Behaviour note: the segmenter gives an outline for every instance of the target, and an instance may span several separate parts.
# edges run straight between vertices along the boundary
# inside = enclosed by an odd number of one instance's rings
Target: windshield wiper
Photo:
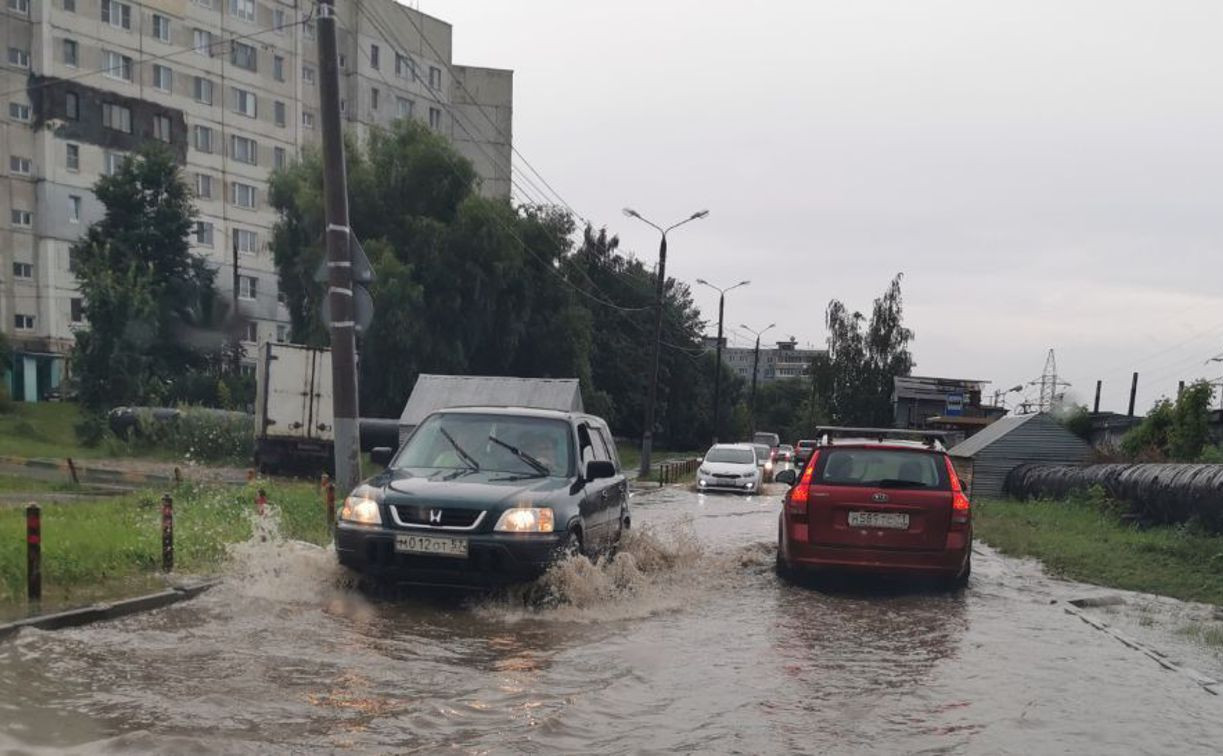
[[[439,428],[440,432],[449,442],[463,461],[474,471],[480,471],[480,466],[478,463],[468,452],[463,449],[448,431],[444,428]]]
[[[533,468],[540,476],[546,476],[550,475],[550,469],[536,458],[522,451],[510,444],[501,440],[490,434],[488,437],[491,441],[506,449]]]

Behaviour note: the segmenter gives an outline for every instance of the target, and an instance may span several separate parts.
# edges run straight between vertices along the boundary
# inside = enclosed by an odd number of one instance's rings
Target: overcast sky
[[[724,2],[713,0],[420,0],[418,8],[453,24],[455,62],[515,70],[515,145],[577,212],[620,235],[624,246],[649,262],[657,257],[654,231],[619,214],[626,204],[665,225],[705,207],[711,216],[677,232],[671,240],[667,272],[690,283],[700,276],[723,286],[748,277],[754,283],[728,296],[727,323],[761,327],[776,321],[776,335],[823,345],[823,309],[834,296],[865,312],[897,271],[905,274],[906,321],[915,331],[916,374],[985,379],[1004,389],[1038,377],[1051,347],[1073,397],[1089,404],[1097,377],[1105,381],[1103,408],[1124,411],[1132,369],[1141,372],[1139,411],[1184,379],[1223,376],[1223,364],[1203,364],[1223,349],[1223,48],[1223,3],[1213,0],[1026,0],[1022,2],[883,0]],[[716,318],[716,295],[702,288],[697,298],[707,316]]]

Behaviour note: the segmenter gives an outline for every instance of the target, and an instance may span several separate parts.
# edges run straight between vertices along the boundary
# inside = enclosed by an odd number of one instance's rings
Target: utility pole
[[[1096,385],[1095,396],[1093,408],[1093,414],[1098,414],[1100,411],[1100,406],[1102,386],[1102,380],[1097,380]]]
[[[345,496],[357,485],[361,477],[359,450],[358,401],[356,355],[356,329],[353,290],[350,229],[340,107],[338,50],[334,0],[319,0],[318,39],[320,106],[324,176],[328,280],[329,328],[332,362],[334,447],[336,480]]]
[[[691,221],[706,217],[709,211],[703,210],[693,214],[684,220],[665,228],[661,227],[646,219],[633,209],[625,208],[623,212],[626,216],[638,219],[658,230],[661,234],[657,272],[656,295],[656,322],[651,371],[648,391],[639,470],[639,477],[646,478],[649,473],[653,444],[653,434],[661,345],[665,293],[666,269],[667,233],[672,230]]]
[[[745,325],[741,324],[740,327],[752,333],[756,336],[754,351],[752,378],[749,408],[749,424],[750,430],[753,436],[756,430],[755,407],[756,393],[759,359],[761,336],[769,330],[775,327],[775,322],[760,331],[756,331]]]
[[[750,284],[750,281],[745,280],[733,286],[724,289],[714,286],[703,279],[697,278],[696,283],[707,286],[719,292],[719,310],[717,340],[716,344],[715,377],[713,404],[713,427],[712,440],[714,444],[718,444],[720,433],[720,389],[722,366],[721,360],[723,344],[724,302],[726,293],[736,288]]]
[[[1132,378],[1128,409],[1128,417],[1134,417],[1139,374],[1137,371],[1132,374]]]
[[[240,372],[241,339],[242,335],[236,330],[245,326],[239,310],[240,277],[239,272],[239,253],[236,238],[231,238],[232,264],[232,288],[233,328],[232,353],[231,357],[232,363],[231,367],[233,375],[237,376]]]

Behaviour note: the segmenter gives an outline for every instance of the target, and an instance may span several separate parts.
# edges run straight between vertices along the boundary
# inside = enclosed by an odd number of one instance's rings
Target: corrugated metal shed
[[[461,376],[420,374],[399,421],[400,445],[406,440],[408,434],[430,413],[443,408],[473,406],[512,406],[584,412],[578,379],[553,379],[486,376]]]
[[[1000,497],[1003,493],[1003,486],[1010,471],[1022,464],[1037,462],[1069,464],[1083,462],[1089,458],[1091,449],[1084,441],[1067,430],[1051,416],[1043,413],[1005,417],[955,447],[948,452],[961,474],[968,481],[973,496]]]

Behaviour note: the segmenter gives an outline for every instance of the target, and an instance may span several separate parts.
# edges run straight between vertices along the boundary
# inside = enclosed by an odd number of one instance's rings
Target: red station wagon
[[[779,573],[787,576],[803,570],[834,568],[855,571],[914,574],[938,577],[957,587],[966,586],[971,570],[972,523],[969,497],[936,435],[884,429],[825,428],[817,431],[819,442],[801,471],[787,470],[778,474],[777,481],[790,484],[780,516],[777,560]],[[903,436],[925,435],[924,441],[904,440]]]

